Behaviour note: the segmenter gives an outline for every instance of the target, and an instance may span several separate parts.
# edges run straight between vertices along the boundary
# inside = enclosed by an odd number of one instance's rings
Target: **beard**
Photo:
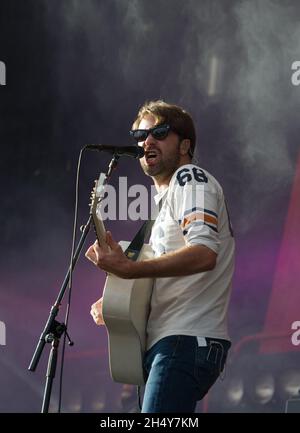
[[[144,160],[140,160],[141,166],[145,174],[149,176],[157,179],[164,178],[171,176],[176,170],[179,166],[180,160],[179,143],[178,147],[175,152],[167,157],[162,157],[162,154],[159,155],[159,160],[153,165],[148,165]]]

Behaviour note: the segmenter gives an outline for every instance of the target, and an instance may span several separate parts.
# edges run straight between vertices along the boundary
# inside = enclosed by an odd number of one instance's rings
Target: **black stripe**
[[[213,230],[217,233],[218,233],[218,230],[214,227],[209,224],[202,222],[201,225],[205,225],[212,229]],[[184,236],[188,233],[188,230],[186,229],[185,228],[182,232]]]
[[[194,212],[198,210],[202,212],[204,212],[212,215],[216,217],[217,219],[218,217],[218,215],[214,212],[210,210],[203,208],[205,209],[198,207],[194,207],[190,210],[185,211],[184,216],[185,218],[185,215],[190,214],[192,212]]]
[[[209,227],[213,230],[218,233],[218,230],[214,227],[209,224],[205,223],[203,224]]]
[[[218,215],[214,212],[207,209],[204,209],[205,212],[214,216],[217,218],[218,218]]]

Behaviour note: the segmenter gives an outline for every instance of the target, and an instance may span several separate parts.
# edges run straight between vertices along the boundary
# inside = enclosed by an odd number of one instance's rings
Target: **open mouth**
[[[152,164],[152,163],[156,162],[156,161],[158,157],[158,153],[156,151],[152,151],[153,150],[149,151],[146,151],[145,153],[145,157],[146,161],[148,164]]]

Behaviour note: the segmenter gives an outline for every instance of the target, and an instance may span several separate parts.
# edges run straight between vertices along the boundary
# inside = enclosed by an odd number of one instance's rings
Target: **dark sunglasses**
[[[166,138],[170,130],[170,125],[166,124],[161,124],[163,125],[158,125],[152,128],[148,129],[140,129],[132,130],[131,129],[130,134],[137,142],[141,142],[146,140],[150,133],[152,135],[154,139],[158,140],[162,140]]]

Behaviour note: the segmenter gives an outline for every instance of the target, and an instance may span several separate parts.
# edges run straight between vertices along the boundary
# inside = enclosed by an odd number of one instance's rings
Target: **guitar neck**
[[[106,240],[106,231],[102,220],[100,220],[96,214],[92,214],[92,221],[94,228],[94,229],[99,245],[103,248],[107,247]]]
[[[95,186],[92,192],[91,199],[90,210],[90,214],[92,217],[92,222],[98,242],[101,248],[107,250],[108,248],[106,241],[106,231],[101,217],[100,210],[97,213],[97,207],[101,201],[103,197],[104,191],[104,187],[105,175],[101,172],[98,181],[95,181]]]

